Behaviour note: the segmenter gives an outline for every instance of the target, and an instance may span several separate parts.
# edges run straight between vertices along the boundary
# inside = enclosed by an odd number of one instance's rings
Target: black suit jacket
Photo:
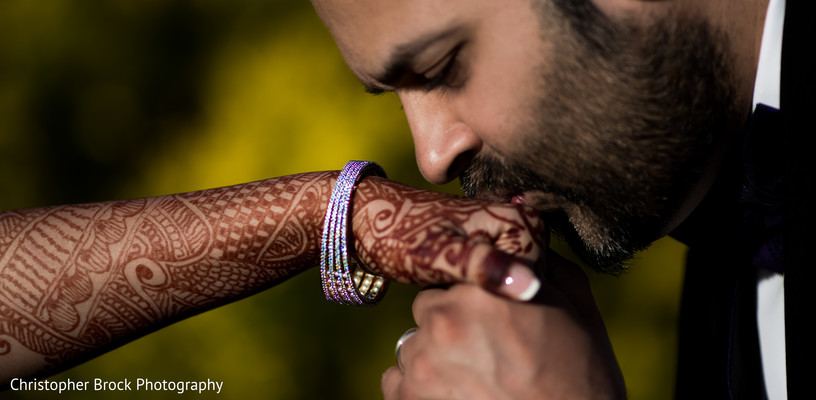
[[[690,246],[680,313],[676,397],[695,399],[765,399],[756,323],[756,278],[751,263],[752,254],[744,240],[744,210],[739,201],[744,171],[742,161],[743,149],[735,149],[711,191],[697,209],[672,235]],[[805,325],[816,316],[810,307],[812,296],[806,296],[808,290],[816,291],[816,281],[811,279],[816,256],[811,249],[816,249],[816,172],[813,167],[816,156],[816,128],[806,121],[816,110],[816,60],[811,53],[816,51],[812,1],[787,0],[783,39],[781,97],[781,126],[773,132],[777,145],[766,149],[778,160],[783,182],[782,192],[787,380],[789,399],[813,397],[816,391],[805,386],[813,379],[816,336]]]

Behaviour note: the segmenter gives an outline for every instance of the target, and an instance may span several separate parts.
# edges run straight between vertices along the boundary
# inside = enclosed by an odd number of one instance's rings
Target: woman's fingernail
[[[512,298],[522,301],[527,301],[533,298],[537,293],[541,286],[541,284],[539,280],[528,267],[517,264],[510,267],[502,285],[499,289],[500,292]]]

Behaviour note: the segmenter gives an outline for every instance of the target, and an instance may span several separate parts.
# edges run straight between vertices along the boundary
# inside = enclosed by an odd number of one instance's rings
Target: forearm
[[[178,320],[244,297],[276,284],[301,271],[317,264],[322,220],[337,172],[296,175],[224,188],[145,199],[14,211],[0,214],[0,385],[15,377],[23,377],[66,367]]]

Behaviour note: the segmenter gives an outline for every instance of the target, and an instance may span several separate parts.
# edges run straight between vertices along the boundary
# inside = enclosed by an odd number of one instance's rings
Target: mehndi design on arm
[[[335,172],[296,175],[223,188],[146,199],[13,211],[0,214],[0,361],[16,351],[38,359],[34,364],[43,370],[95,354],[162,326],[213,307],[251,294],[280,282],[293,274],[316,264],[322,213],[328,200]]]

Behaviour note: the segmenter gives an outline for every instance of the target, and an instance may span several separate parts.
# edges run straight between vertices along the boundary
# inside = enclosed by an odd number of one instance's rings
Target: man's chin
[[[618,276],[626,272],[629,267],[629,261],[634,257],[636,253],[648,247],[648,243],[644,244],[634,244],[619,232],[601,240],[597,239],[599,235],[592,235],[582,236],[571,222],[566,213],[562,211],[555,211],[542,213],[542,217],[552,233],[568,244],[572,252],[588,267],[598,272],[611,275]],[[584,229],[585,233],[592,229]]]

